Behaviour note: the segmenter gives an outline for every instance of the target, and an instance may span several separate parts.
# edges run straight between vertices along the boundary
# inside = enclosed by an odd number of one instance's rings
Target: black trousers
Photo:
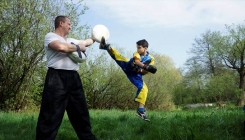
[[[76,71],[60,70],[49,68],[46,77],[42,98],[40,113],[38,119],[36,130],[36,140],[54,140],[62,121],[66,109],[70,121],[77,135],[80,140],[96,140],[96,137],[92,134],[91,129],[89,114],[82,84],[81,80],[78,73]]]

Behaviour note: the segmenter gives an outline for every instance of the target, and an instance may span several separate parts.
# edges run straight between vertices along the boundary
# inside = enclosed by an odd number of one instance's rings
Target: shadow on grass
[[[35,138],[35,131],[36,121],[36,117],[32,116],[22,116],[24,115],[19,116],[18,114],[14,114],[10,113],[12,114],[7,114],[5,115],[1,114],[0,119],[0,127],[1,125],[0,134],[0,140],[34,140]]]

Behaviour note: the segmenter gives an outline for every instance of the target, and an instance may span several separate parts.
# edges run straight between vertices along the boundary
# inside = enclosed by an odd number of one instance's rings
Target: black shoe
[[[147,117],[145,111],[144,113],[140,113],[138,110],[136,113],[136,117],[137,116],[146,121],[150,121]]]
[[[104,36],[103,38],[102,36],[100,44],[99,49],[109,50],[110,46],[110,44],[106,44]]]

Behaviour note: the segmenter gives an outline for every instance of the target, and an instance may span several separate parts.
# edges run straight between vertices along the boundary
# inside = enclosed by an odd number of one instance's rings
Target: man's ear
[[[60,21],[59,25],[62,27],[64,22]]]

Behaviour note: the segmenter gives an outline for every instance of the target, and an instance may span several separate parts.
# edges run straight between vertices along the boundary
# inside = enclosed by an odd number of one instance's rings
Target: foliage
[[[211,98],[214,99],[215,102],[228,101],[233,100],[231,99],[236,99],[236,95],[235,97],[234,93],[237,88],[238,91],[238,88],[235,81],[236,80],[236,76],[234,76],[234,74],[226,72],[226,74],[224,71],[222,75],[221,75],[210,78],[206,85],[204,90],[206,94],[207,93],[208,93],[207,98]]]

